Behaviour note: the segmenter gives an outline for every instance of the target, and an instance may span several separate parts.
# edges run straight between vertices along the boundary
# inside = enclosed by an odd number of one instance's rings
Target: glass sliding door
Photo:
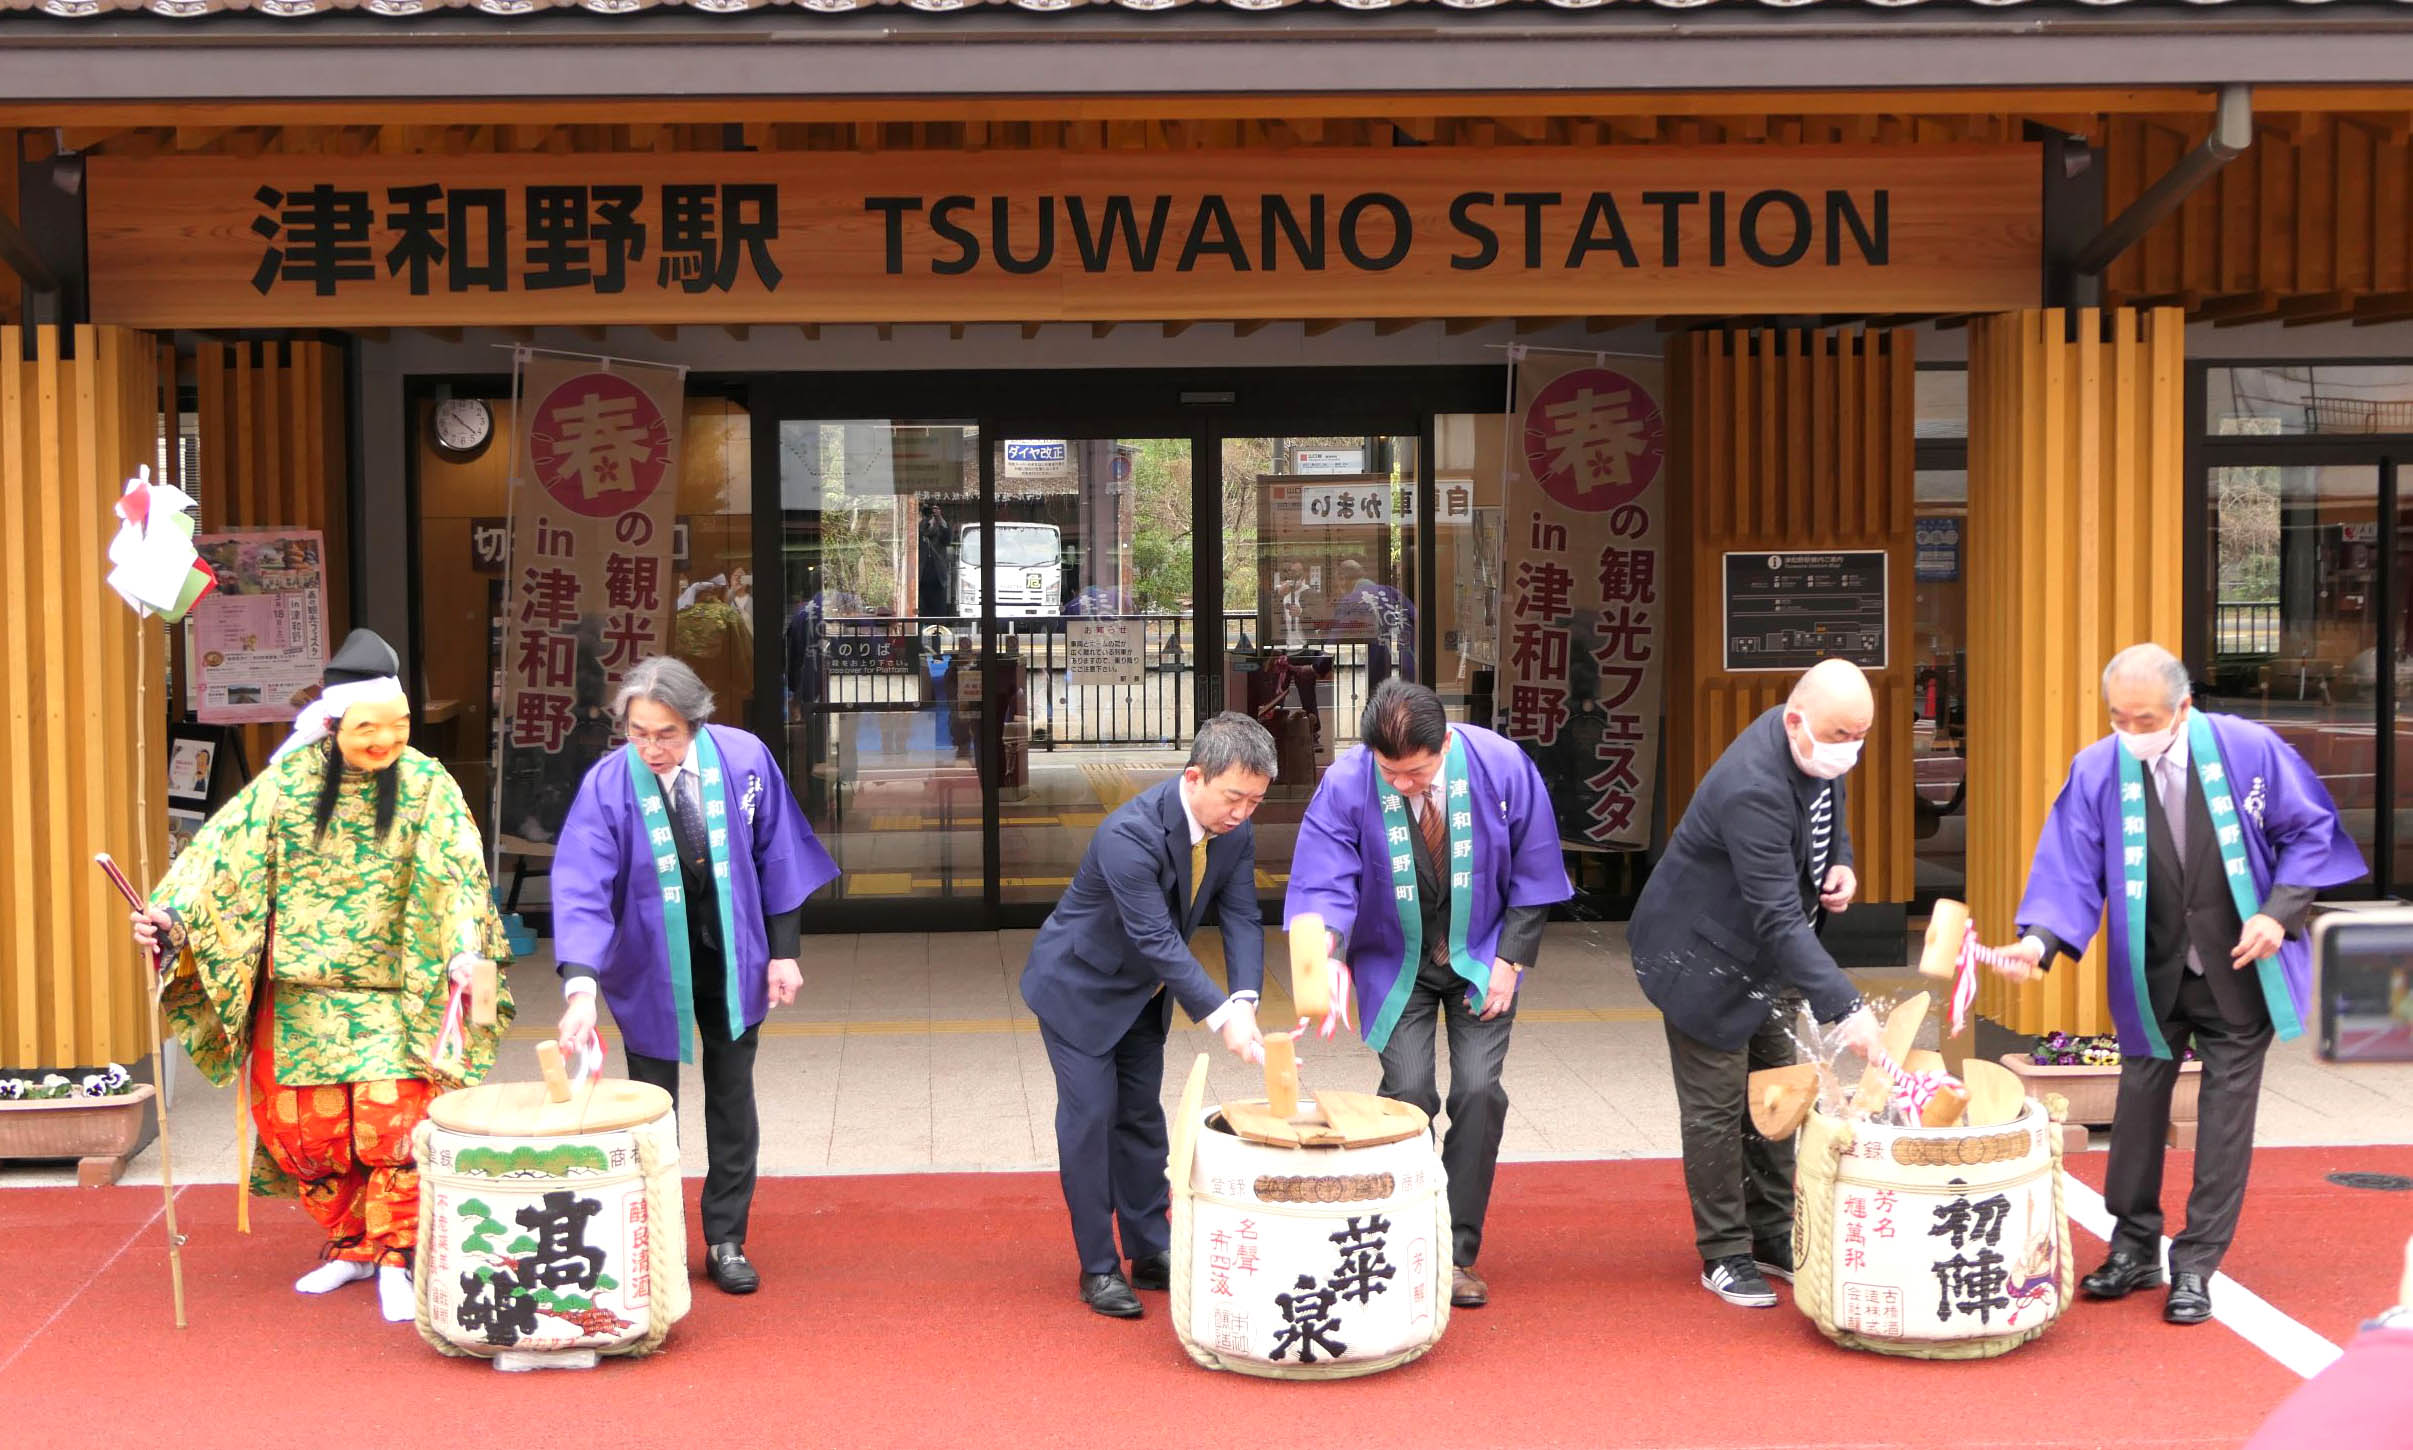
[[[843,870],[830,901],[937,911],[945,925],[972,925],[984,907],[984,786],[977,763],[983,711],[976,616],[967,619],[960,566],[965,530],[978,531],[979,429],[959,422],[782,419],[777,425],[781,517],[778,544],[786,618],[780,626],[785,767],[814,829]]]
[[[1274,734],[1281,770],[1254,822],[1260,896],[1277,903],[1286,888],[1299,821],[1326,768],[1358,739],[1360,717],[1372,689],[1391,676],[1428,684],[1418,656],[1417,527],[1413,518],[1419,443],[1412,435],[1226,437],[1219,442],[1222,482],[1219,515],[1223,565],[1221,698],[1225,708],[1252,713]]]
[[[2373,463],[2291,464],[2274,461],[2267,465],[2217,467],[2209,471],[2214,597],[2209,641],[2212,691],[2220,709],[2263,721],[2296,750],[2323,780],[2367,860],[2373,860],[2381,804],[2382,646],[2392,646],[2399,687],[2409,672],[2402,660],[2409,641],[2400,620],[2390,620],[2382,591],[2381,468]]]
[[[996,501],[994,547],[974,528],[959,542],[961,588],[993,591],[999,755],[995,772],[999,815],[999,901],[1008,908],[1050,905],[1063,894],[1105,813],[1182,769],[1196,726],[1197,627],[1194,612],[1193,451],[1188,438],[1030,437],[1017,430],[991,444]]]

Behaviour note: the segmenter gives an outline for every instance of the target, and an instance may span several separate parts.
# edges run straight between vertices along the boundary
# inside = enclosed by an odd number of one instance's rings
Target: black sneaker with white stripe
[[[1755,1266],[1766,1278],[1783,1280],[1789,1283],[1795,1279],[1791,1242],[1784,1242],[1755,1244],[1752,1256]]]
[[[1753,1308],[1776,1307],[1778,1297],[1750,1255],[1737,1254],[1706,1262],[1700,1284],[1729,1304]]]

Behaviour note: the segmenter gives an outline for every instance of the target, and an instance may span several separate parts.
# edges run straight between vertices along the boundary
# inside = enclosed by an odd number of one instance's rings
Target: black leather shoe
[[[1143,1307],[1132,1291],[1131,1286],[1122,1273],[1082,1274],[1079,1284],[1081,1298],[1096,1313],[1110,1317],[1129,1319],[1143,1316]]]
[[[760,1288],[760,1276],[745,1255],[742,1244],[732,1243],[711,1244],[707,1253],[707,1270],[714,1283],[724,1292],[735,1295],[753,1294]]]
[[[2212,1307],[2205,1275],[2193,1272],[2179,1272],[2172,1275],[2164,1312],[2165,1319],[2171,1323],[2185,1325],[2200,1324],[2211,1318]]]
[[[2088,1297],[2100,1299],[2119,1299],[2136,1290],[2159,1286],[2164,1282],[2162,1269],[2156,1258],[2126,1250],[2114,1250],[2097,1270],[2085,1276],[2080,1286]]]
[[[1168,1250],[1144,1258],[1131,1260],[1129,1283],[1133,1289],[1157,1291],[1169,1290],[1172,1259]]]

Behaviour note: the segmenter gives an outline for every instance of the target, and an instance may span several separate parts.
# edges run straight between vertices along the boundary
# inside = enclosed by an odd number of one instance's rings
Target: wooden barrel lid
[[[441,1129],[478,1136],[563,1137],[625,1130],[666,1116],[673,1108],[669,1094],[654,1085],[609,1078],[596,1080],[591,1089],[574,1084],[567,1102],[550,1101],[543,1081],[490,1083],[446,1093],[431,1103],[427,1114]]]
[[[1326,1089],[1299,1103],[1299,1112],[1288,1119],[1274,1115],[1263,1099],[1223,1101],[1217,1126],[1247,1140],[1273,1146],[1360,1148],[1402,1141],[1427,1131],[1427,1116],[1413,1105],[1372,1095]]]

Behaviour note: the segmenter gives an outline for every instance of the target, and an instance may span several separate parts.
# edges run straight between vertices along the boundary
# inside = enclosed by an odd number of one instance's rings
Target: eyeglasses
[[[631,728],[625,731],[626,737],[631,743],[640,747],[653,746],[672,748],[685,744],[690,737],[690,732],[681,726],[660,731],[648,732]]]

